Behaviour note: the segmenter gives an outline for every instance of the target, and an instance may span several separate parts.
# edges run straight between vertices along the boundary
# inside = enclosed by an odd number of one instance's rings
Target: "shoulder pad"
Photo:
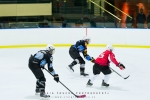
[[[44,50],[39,51],[45,54],[46,54],[48,53]]]

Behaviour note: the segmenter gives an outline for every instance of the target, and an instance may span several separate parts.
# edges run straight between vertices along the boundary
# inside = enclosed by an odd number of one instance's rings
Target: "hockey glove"
[[[125,68],[125,66],[121,63],[119,63],[118,67],[122,70],[126,69]]]
[[[95,63],[95,60],[92,56],[90,61],[93,63]]]
[[[91,60],[91,57],[88,55],[87,56],[86,54],[85,59],[89,61]]]
[[[54,74],[54,80],[57,82],[59,82],[59,75],[58,74]]]

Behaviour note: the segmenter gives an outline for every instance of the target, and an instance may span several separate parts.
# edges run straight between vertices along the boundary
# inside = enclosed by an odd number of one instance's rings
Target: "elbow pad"
[[[95,63],[95,60],[92,56],[90,61],[94,63]]]

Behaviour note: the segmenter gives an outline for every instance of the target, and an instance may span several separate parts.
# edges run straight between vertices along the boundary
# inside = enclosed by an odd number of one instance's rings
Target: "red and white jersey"
[[[95,64],[96,63],[102,66],[109,66],[110,60],[109,62],[109,57],[111,61],[117,66],[119,64],[115,57],[114,53],[111,51],[107,50],[105,51],[99,55],[99,57],[95,60]]]

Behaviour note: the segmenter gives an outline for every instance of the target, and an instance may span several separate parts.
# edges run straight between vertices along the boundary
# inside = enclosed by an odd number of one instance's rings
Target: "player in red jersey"
[[[121,63],[116,60],[115,55],[113,52],[113,48],[114,49],[112,45],[107,45],[106,48],[106,50],[100,54],[98,58],[94,61],[95,63],[93,66],[93,73],[94,75],[88,80],[87,85],[88,86],[92,86],[93,84],[94,79],[100,74],[101,71],[104,75],[105,75],[103,80],[102,82],[102,86],[109,86],[109,84],[107,84],[108,81],[110,77],[111,73],[111,71],[109,67],[110,61],[112,62],[118,67],[122,70],[126,69],[125,68],[125,66]]]

